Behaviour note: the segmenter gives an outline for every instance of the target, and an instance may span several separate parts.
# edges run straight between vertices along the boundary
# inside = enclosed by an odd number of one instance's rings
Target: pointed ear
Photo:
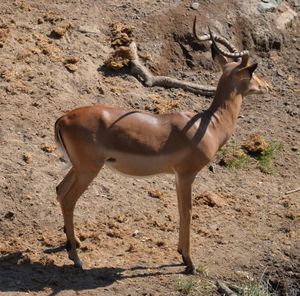
[[[211,50],[212,58],[215,62],[219,63],[219,64],[221,67],[223,71],[225,64],[229,63],[228,62],[226,58],[227,57],[225,57],[219,53],[214,44],[211,45]]]
[[[250,78],[251,78],[258,65],[259,64],[255,63],[251,65],[240,69],[237,73],[240,75],[245,75]]]

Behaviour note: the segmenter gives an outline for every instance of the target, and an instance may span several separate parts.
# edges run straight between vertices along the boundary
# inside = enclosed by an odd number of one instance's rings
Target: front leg
[[[192,188],[192,184],[195,178],[196,174],[192,173],[187,174],[177,173],[176,176],[176,188],[178,200],[178,205],[180,220],[179,232],[179,236],[178,251],[182,255],[183,261],[186,266],[186,272],[191,274],[195,273],[195,268],[191,258],[190,249],[190,235],[191,225],[192,207],[191,192]]]

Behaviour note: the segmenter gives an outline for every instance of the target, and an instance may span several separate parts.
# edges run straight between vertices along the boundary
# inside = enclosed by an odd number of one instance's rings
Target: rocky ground
[[[216,280],[240,286],[268,283],[269,292],[277,295],[300,296],[300,192],[285,193],[300,187],[300,133],[299,36],[299,1],[187,1],[169,0],[145,1],[107,0],[67,1],[2,0],[0,4],[0,140],[1,144],[0,167],[1,204],[0,209],[0,295],[182,295],[217,295]],[[259,62],[258,74],[273,86],[269,94],[249,97],[244,101],[236,132],[227,147],[233,147],[243,142],[252,134],[259,134],[270,143],[281,146],[273,156],[273,167],[264,169],[254,161],[239,168],[220,165],[220,154],[214,164],[214,173],[207,168],[198,175],[194,185],[193,198],[192,248],[199,275],[193,276],[184,275],[180,256],[176,251],[178,236],[178,214],[173,176],[157,176],[145,179],[125,178],[104,168],[77,204],[75,213],[76,229],[82,243],[79,253],[84,262],[84,271],[74,269],[64,249],[65,238],[60,208],[56,200],[55,187],[67,172],[67,168],[55,146],[53,134],[54,121],[65,112],[79,106],[98,103],[103,103],[159,113],[183,110],[203,110],[209,106],[212,98],[195,95],[179,89],[148,88],[129,73],[128,67],[117,71],[109,70],[103,66],[113,52],[113,25],[120,23],[131,30],[130,37],[136,41],[142,61],[154,73],[209,85],[216,85],[221,72],[211,59],[208,45],[196,43],[192,35],[192,22],[196,14],[199,32],[205,32],[208,24],[217,33],[229,39],[239,48],[249,48],[252,59]]]

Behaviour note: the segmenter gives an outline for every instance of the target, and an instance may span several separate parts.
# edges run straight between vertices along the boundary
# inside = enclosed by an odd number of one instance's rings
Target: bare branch
[[[131,42],[130,47],[132,56],[131,61],[131,73],[144,82],[145,85],[149,87],[158,86],[169,88],[180,88],[187,91],[197,94],[208,96],[212,96],[215,94],[216,88],[212,86],[206,86],[184,81],[179,80],[171,77],[165,76],[156,76],[151,73],[140,61],[138,56],[137,49],[135,42]]]
[[[230,296],[237,296],[237,294],[233,291],[223,282],[219,280],[216,283],[218,290],[218,291],[221,295]]]
[[[285,195],[287,195],[298,192],[299,190],[300,192],[300,187],[286,192],[285,191]]]

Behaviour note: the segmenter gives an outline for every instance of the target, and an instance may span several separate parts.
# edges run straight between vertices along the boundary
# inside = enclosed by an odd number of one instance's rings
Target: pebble
[[[209,167],[209,171],[212,171],[210,172],[215,173],[216,172],[216,168],[215,170],[216,166],[213,164],[212,163]]]
[[[279,5],[281,2],[281,0],[261,0],[261,1],[258,5],[258,10],[263,13],[266,12],[271,12],[275,10]]]
[[[191,4],[191,8],[195,10],[198,10],[200,5],[198,2],[192,2]]]
[[[44,145],[40,148],[45,152],[50,153],[51,153],[55,151],[56,150],[56,146],[48,144]]]
[[[210,206],[210,207],[214,207],[214,206],[218,207],[222,207],[226,205],[226,203],[222,197],[216,193],[207,191],[203,193],[202,196],[206,204]]]
[[[65,68],[70,72],[74,72],[77,71],[78,67],[74,64],[72,64],[68,63],[70,64],[65,64]]]
[[[82,33],[90,33],[99,34],[100,32],[100,30],[98,28],[89,26],[79,26],[78,29],[79,32]]]
[[[277,74],[281,77],[284,77],[285,75],[285,74],[282,70],[278,69],[280,70],[277,70]]]
[[[4,215],[5,220],[6,219],[13,220],[15,214],[13,212],[9,211]]]
[[[135,237],[141,233],[137,230],[135,230],[132,235],[134,237]]]
[[[22,157],[24,161],[28,164],[32,161],[32,157],[31,153],[25,152],[27,153],[24,153]]]

